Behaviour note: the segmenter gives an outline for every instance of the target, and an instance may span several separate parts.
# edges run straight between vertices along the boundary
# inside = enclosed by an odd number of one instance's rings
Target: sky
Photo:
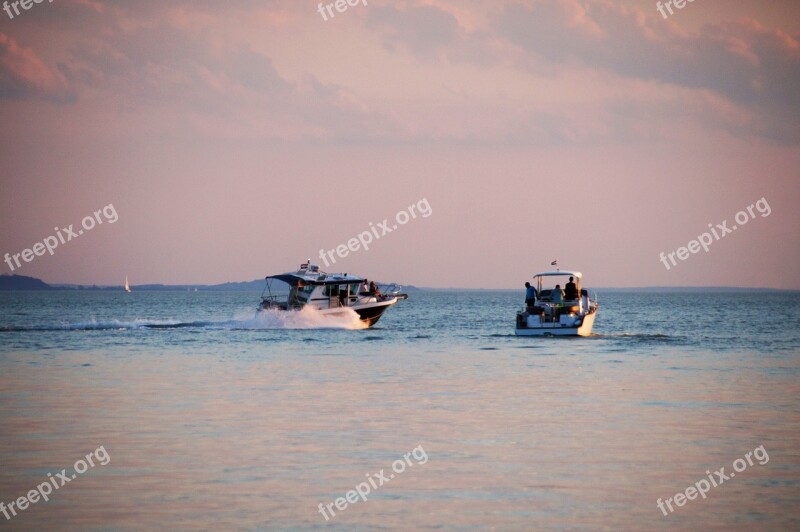
[[[0,13],[0,255],[0,273],[36,276],[50,283],[121,284],[128,275],[131,283],[206,284],[247,280],[291,270],[309,258],[326,270],[427,287],[515,288],[557,259],[561,268],[581,270],[589,287],[708,286],[800,288],[800,2],[789,0],[695,0],[670,11],[649,0],[436,0],[360,1],[340,12],[317,2],[229,0],[114,1],[54,0]]]

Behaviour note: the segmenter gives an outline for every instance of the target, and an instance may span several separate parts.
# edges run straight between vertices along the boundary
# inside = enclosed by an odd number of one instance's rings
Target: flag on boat
[[[558,260],[555,260],[551,262],[551,266],[556,266],[558,264]]]

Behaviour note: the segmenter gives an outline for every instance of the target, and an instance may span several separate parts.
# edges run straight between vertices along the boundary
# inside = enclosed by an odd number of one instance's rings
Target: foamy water
[[[238,327],[253,329],[323,329],[327,328],[352,330],[365,329],[365,325],[354,310],[348,308],[342,309],[338,314],[323,314],[311,307],[305,307],[298,311],[292,311],[288,312],[271,309],[258,312],[249,318],[244,314],[238,315],[232,324]]]
[[[1,332],[52,331],[92,331],[142,329],[173,329],[188,328],[237,330],[238,329],[335,329],[356,330],[368,328],[353,309],[345,308],[335,314],[324,314],[310,306],[297,311],[283,311],[272,309],[254,312],[244,311],[237,313],[234,319],[221,321],[193,321],[138,319],[128,321],[118,320],[93,320],[73,322],[65,321],[49,324],[6,326],[0,327]]]

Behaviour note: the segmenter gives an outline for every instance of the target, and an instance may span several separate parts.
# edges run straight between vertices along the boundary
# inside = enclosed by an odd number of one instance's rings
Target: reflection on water
[[[4,346],[0,360],[0,501],[10,502],[101,445],[113,459],[107,466],[95,467],[6,523],[16,529],[226,529],[315,529],[324,526],[339,530],[412,529],[506,530],[561,529],[795,529],[799,518],[800,441],[798,345],[760,335],[761,349],[754,349],[753,329],[740,328],[739,335],[702,326],[679,327],[670,319],[683,308],[669,299],[656,299],[658,311],[638,315],[660,325],[648,327],[616,321],[620,313],[605,296],[594,339],[521,339],[513,336],[513,313],[519,294],[500,294],[419,295],[391,310],[373,330],[253,330],[199,325],[180,329],[8,330],[0,333]],[[133,303],[138,312],[107,301],[94,314],[73,308],[64,322],[144,319],[220,323],[234,319],[248,301],[229,295],[206,300],[191,312],[182,301],[164,309],[164,296]],[[769,464],[751,468],[664,518],[655,500],[670,497],[761,444],[769,451]],[[317,506],[331,501],[420,444],[429,458],[424,467],[413,467],[326,523]],[[4,300],[5,308],[28,308],[27,326],[57,323],[52,310]],[[483,305],[497,310],[475,326],[475,309]],[[1,326],[20,329],[24,324],[6,316]],[[725,301],[735,312],[739,303]]]

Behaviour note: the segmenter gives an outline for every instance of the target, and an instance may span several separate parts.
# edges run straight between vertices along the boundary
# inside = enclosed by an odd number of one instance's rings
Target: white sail
[[[126,292],[131,292],[130,286],[129,285],[128,278],[126,275],[125,280],[125,284],[124,288]]]

